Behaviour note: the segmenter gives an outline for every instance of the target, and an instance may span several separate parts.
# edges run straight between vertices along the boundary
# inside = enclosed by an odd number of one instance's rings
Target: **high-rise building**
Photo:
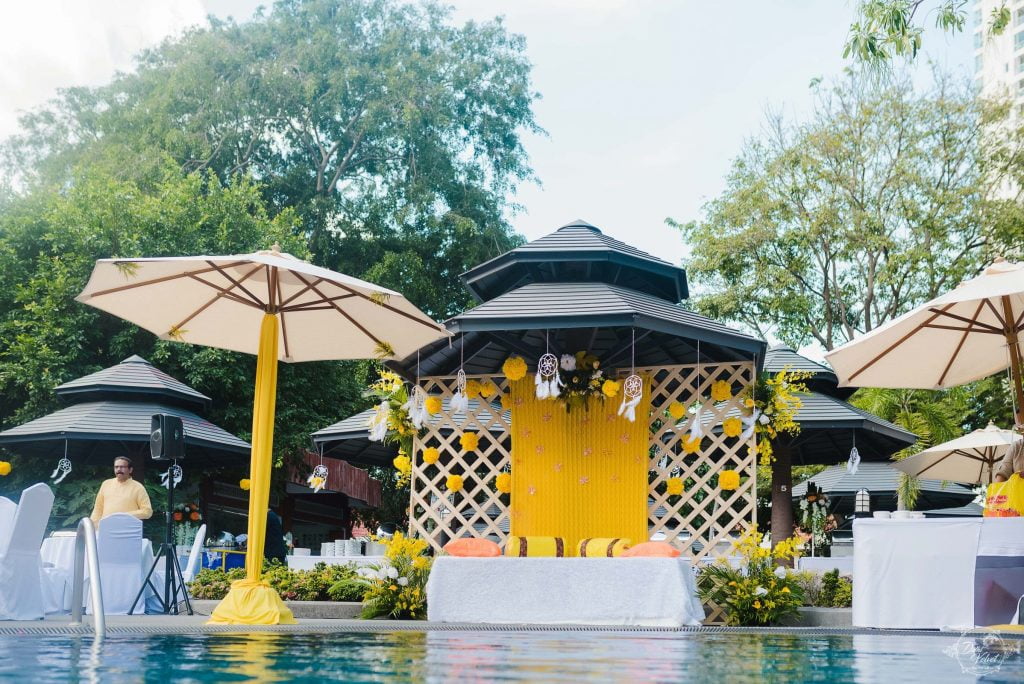
[[[979,94],[987,98],[1011,97],[1016,105],[1024,104],[1024,0],[976,0],[971,9],[970,24],[974,43],[975,67],[975,86]],[[992,35],[990,28],[994,11],[1005,5],[1011,10],[1010,23],[1000,35]]]

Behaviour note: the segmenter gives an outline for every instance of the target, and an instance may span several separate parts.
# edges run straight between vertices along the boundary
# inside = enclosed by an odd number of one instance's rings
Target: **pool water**
[[[373,682],[410,681],[449,682],[508,680],[588,682],[696,681],[741,682],[940,682],[1024,680],[1024,641],[1008,638],[889,634],[851,635],[808,635],[719,632],[670,633],[489,631],[412,632],[304,634],[242,633],[164,635],[150,634],[113,634],[99,644],[90,637],[41,635],[0,636],[0,682],[52,682],[87,681],[116,682],[159,681],[165,682],[320,681]]]

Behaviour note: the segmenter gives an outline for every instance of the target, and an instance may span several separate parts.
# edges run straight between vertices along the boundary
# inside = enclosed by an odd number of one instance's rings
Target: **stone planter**
[[[296,618],[305,619],[351,619],[358,618],[362,608],[362,604],[357,602],[303,601],[285,601],[286,605],[290,608]],[[191,600],[193,611],[198,615],[210,615],[220,601],[212,600]],[[180,612],[185,613],[185,603],[179,603]]]
[[[802,627],[847,628],[852,627],[852,608],[804,607],[800,607],[798,616],[784,623],[787,626]]]

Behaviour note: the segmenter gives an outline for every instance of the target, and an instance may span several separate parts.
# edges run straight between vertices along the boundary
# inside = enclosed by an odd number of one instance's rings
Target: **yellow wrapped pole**
[[[266,313],[262,319],[257,364],[253,418],[247,551],[246,560],[246,578],[233,582],[230,591],[213,612],[209,624],[295,624],[294,616],[274,589],[260,580],[262,569],[272,463],[273,434],[276,399],[278,344],[278,320],[276,314]]]

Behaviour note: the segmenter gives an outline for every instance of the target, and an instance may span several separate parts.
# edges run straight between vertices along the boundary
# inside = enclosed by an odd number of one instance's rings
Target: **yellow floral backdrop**
[[[564,404],[556,400],[538,400],[531,377],[510,383],[512,437],[511,534],[519,536],[560,536],[566,540],[566,549],[574,552],[579,540],[586,538],[627,538],[636,543],[647,540],[648,448],[649,381],[645,378],[643,396],[636,412],[637,421],[631,422],[617,415],[620,399],[588,398],[586,407],[574,406],[568,413]]]

